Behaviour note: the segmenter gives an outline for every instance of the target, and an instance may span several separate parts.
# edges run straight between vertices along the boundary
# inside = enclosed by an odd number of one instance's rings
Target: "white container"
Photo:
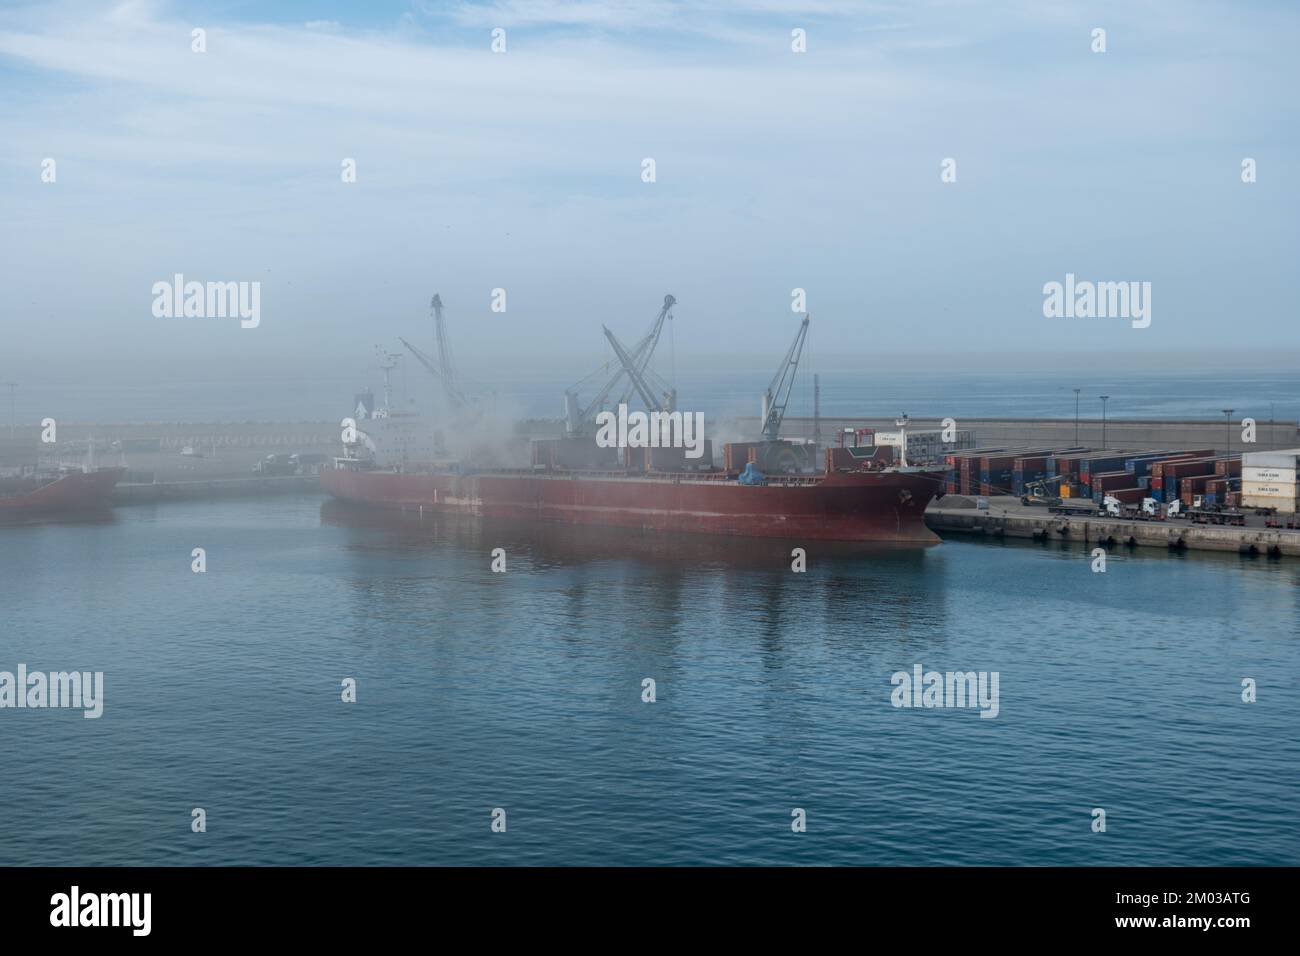
[[[1294,482],[1290,483],[1248,481],[1243,478],[1241,485],[1241,491],[1243,495],[1275,497],[1294,499],[1300,497],[1297,486]]]
[[[1242,456],[1243,469],[1250,466],[1268,467],[1295,470],[1300,462],[1300,449],[1284,449],[1275,451],[1259,452],[1245,452]]]
[[[1243,481],[1264,482],[1279,484],[1295,484],[1297,479],[1297,469],[1255,465],[1247,466],[1243,465],[1241,477]]]

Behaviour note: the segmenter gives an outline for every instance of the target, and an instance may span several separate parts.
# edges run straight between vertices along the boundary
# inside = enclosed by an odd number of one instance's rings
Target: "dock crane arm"
[[[805,314],[795,338],[763,397],[764,413],[764,420],[762,424],[762,436],[764,441],[769,442],[777,440],[794,383],[795,375],[809,328],[810,316]]]
[[[626,374],[632,384],[625,395],[635,388],[645,401],[647,394],[653,394],[644,382],[644,374],[657,345],[667,318],[671,316],[671,308],[677,302],[673,295],[665,295],[662,307],[649,331],[629,350],[606,328],[604,332],[620,358],[620,366],[593,401],[578,411],[576,391],[571,390],[566,393],[566,427],[570,434],[577,433],[590,421]],[[653,410],[660,406],[651,398],[646,404]],[[641,385],[636,385],[639,377]]]
[[[433,359],[404,338],[399,337],[399,341],[421,364],[433,377],[441,382],[449,398],[456,407],[462,407],[465,403],[465,398],[445,376],[444,370],[434,363]]]
[[[661,411],[659,404],[647,386],[637,367],[635,360],[626,350],[608,327],[602,326],[604,334],[621,362],[624,371],[628,376],[649,411]]]

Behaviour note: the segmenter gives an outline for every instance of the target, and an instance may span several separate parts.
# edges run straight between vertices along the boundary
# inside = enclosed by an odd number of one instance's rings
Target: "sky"
[[[580,365],[606,357],[602,323],[630,341],[649,326],[666,292],[675,295],[672,347],[682,357],[745,357],[774,367],[798,328],[791,290],[805,289],[814,347],[824,359],[904,352],[945,357],[1150,353],[1232,350],[1238,367],[1300,350],[1297,107],[1300,6],[1281,2],[844,2],[840,0],[395,2],[53,2],[0,4],[0,379],[71,362],[288,363],[367,356],[402,335],[429,343],[428,298],[441,293],[459,357],[474,365]],[[1135,329],[1127,319],[1045,317],[1043,285],[1070,274],[1081,280],[1151,282],[1151,325]],[[227,317],[155,317],[152,287],[180,272],[187,280],[260,282],[260,324],[250,329]],[[1257,181],[1242,183],[1242,159],[1254,159]],[[791,50],[794,29],[806,31],[806,53]],[[505,312],[491,311],[493,289],[505,289]],[[193,52],[193,29],[205,30],[206,52]],[[505,30],[505,53],[491,50],[495,28]],[[355,160],[356,182],[343,182],[343,160]],[[1105,29],[1106,52],[1094,52],[1094,28]],[[55,182],[42,182],[44,160],[55,160]],[[655,160],[655,182],[643,182],[644,159]],[[955,160],[955,182],[942,179],[944,160]]]

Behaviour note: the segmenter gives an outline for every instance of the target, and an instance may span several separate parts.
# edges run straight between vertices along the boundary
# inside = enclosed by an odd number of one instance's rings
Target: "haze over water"
[[[822,415],[832,417],[911,415],[915,417],[1074,417],[1074,387],[1081,387],[1080,418],[1101,419],[1100,394],[1109,394],[1108,419],[1222,419],[1222,408],[1233,408],[1236,420],[1252,415],[1260,422],[1300,419],[1300,372],[1297,367],[1244,369],[1207,364],[1136,369],[1098,359],[1095,365],[1058,369],[1035,362],[977,363],[955,367],[947,356],[864,357],[849,364],[832,356],[813,356],[801,364],[787,414],[813,415],[813,372],[820,374]],[[61,422],[326,422],[351,412],[353,396],[365,386],[382,396],[383,376],[363,348],[351,360],[307,367],[249,362],[235,367],[183,363],[135,364],[124,369],[76,367],[42,377],[25,376],[14,398],[17,422],[32,425],[49,414]],[[703,412],[710,418],[758,415],[759,398],[781,359],[682,363],[675,376],[681,408]],[[479,367],[466,375],[465,388],[495,404],[503,418],[560,418],[564,391],[589,375],[598,363],[594,357],[588,365],[511,367],[494,375]],[[430,380],[410,359],[394,373],[394,405],[428,409]],[[601,373],[579,389],[584,402],[593,400],[608,376]],[[7,395],[0,394],[0,425],[8,422]],[[669,361],[657,363],[667,379]]]

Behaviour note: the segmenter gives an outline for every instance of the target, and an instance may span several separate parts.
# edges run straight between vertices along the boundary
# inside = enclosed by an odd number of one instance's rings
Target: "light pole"
[[[4,384],[10,389],[10,404],[11,408],[10,423],[10,440],[14,440],[15,424],[15,416],[14,411],[15,407],[14,398],[14,392],[18,383],[12,382],[5,382]]]
[[[1076,399],[1075,427],[1074,432],[1074,445],[1077,447],[1079,443],[1079,406],[1081,389],[1077,387],[1073,389]]]
[[[1227,427],[1227,453],[1231,455],[1231,438],[1232,430],[1231,419],[1230,417],[1235,410],[1230,408],[1228,409],[1223,409],[1222,411],[1225,416],[1225,423]]]
[[[1103,450],[1106,446],[1106,404],[1110,396],[1106,395],[1099,396],[1103,406],[1102,419],[1102,443]]]

